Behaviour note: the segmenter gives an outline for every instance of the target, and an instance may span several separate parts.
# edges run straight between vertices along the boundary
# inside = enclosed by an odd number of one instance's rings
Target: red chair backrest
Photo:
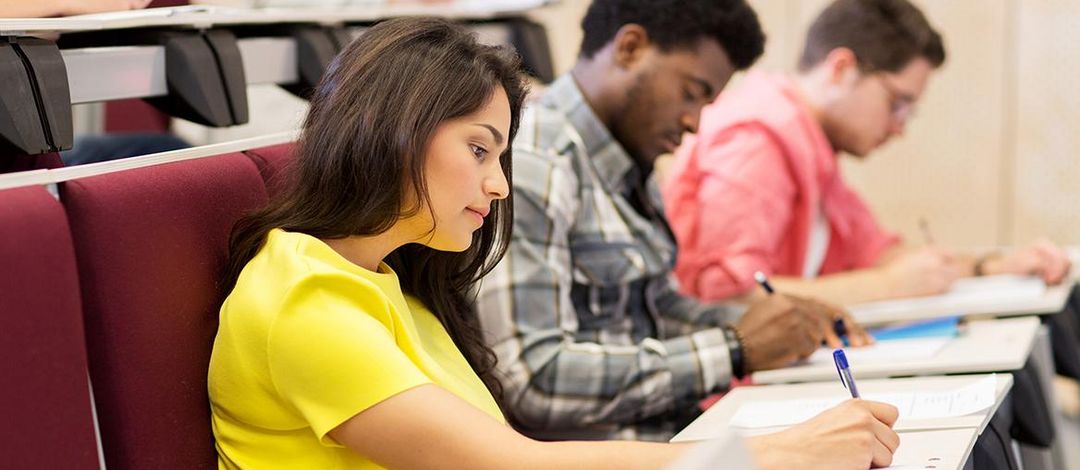
[[[185,469],[216,468],[206,380],[221,296],[217,282],[226,258],[228,236],[236,219],[266,203],[266,190],[256,165],[243,154],[237,153],[118,172],[66,182],[60,188],[70,221],[78,262],[90,365],[106,464],[111,469]]]
[[[248,150],[244,152],[257,164],[268,189],[268,193],[272,196],[280,192],[285,184],[286,173],[294,158],[295,143],[280,144]]]
[[[70,232],[62,205],[41,185],[0,191],[0,345],[0,457],[0,466],[7,468],[49,468],[80,469],[97,467],[99,461],[87,374],[87,361],[75,255]]]

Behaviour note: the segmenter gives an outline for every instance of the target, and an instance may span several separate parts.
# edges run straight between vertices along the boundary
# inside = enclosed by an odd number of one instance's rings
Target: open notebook
[[[899,412],[898,428],[915,425],[920,421],[964,416],[984,410],[994,405],[996,400],[996,377],[992,375],[956,389],[918,392],[884,393],[866,393],[862,398],[891,404],[897,407]],[[818,414],[841,403],[849,397],[838,381],[836,397],[825,398],[773,400],[745,403],[737,409],[730,422],[733,428],[745,430],[791,426],[808,420]]]

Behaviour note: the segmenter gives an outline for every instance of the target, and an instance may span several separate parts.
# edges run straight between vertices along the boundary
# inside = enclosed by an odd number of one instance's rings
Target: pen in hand
[[[754,278],[757,283],[765,290],[767,294],[771,295],[775,293],[775,291],[769,282],[767,277],[764,273],[760,271],[756,271],[754,274]]]
[[[774,294],[775,290],[770,283],[767,276],[762,271],[756,271],[754,274],[754,279],[768,295]],[[846,338],[847,330],[842,318],[838,317],[833,320],[833,329],[837,336],[843,340]]]
[[[833,353],[834,363],[837,369],[838,374],[843,386],[849,390],[852,398],[858,399],[860,396],[855,383],[851,369],[843,349],[836,349]]]
[[[919,226],[923,236],[924,240],[927,245],[934,245],[934,240],[930,231],[928,222],[925,217],[919,217]]]

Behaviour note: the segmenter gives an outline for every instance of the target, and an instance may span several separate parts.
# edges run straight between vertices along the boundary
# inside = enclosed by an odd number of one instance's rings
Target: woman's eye
[[[479,146],[470,144],[470,147],[475,157],[481,160],[483,160],[487,154],[487,150]]]

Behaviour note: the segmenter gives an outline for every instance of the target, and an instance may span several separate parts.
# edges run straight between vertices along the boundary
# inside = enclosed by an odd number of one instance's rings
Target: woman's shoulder
[[[304,314],[308,312],[338,310],[363,311],[377,317],[383,316],[400,291],[396,275],[384,265],[379,272],[372,272],[350,263],[318,239],[306,234],[274,230],[269,234],[265,246],[245,267],[229,300],[260,310],[284,314]]]

